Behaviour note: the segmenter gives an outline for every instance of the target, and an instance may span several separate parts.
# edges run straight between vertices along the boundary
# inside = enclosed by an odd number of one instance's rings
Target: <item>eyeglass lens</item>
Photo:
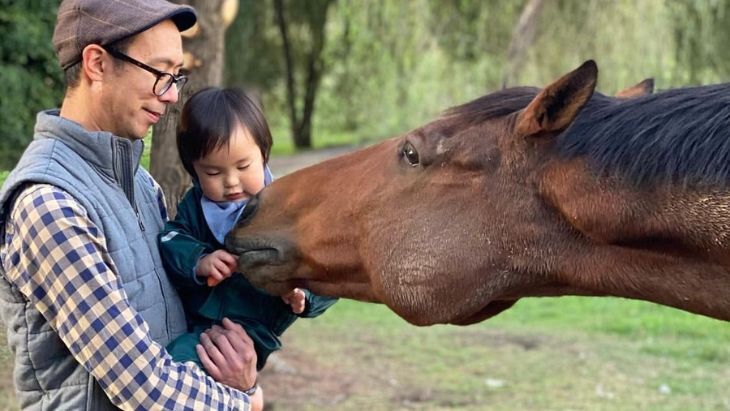
[[[181,76],[176,79],[171,74],[167,73],[162,73],[158,78],[155,83],[153,93],[159,96],[165,94],[174,83],[178,91],[181,90],[187,81],[187,77]]]

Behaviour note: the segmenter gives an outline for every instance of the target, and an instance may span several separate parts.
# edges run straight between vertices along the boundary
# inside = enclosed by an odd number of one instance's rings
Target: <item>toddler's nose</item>
[[[234,187],[238,185],[239,184],[239,180],[237,175],[233,174],[230,174],[226,176],[224,183],[227,187]]]

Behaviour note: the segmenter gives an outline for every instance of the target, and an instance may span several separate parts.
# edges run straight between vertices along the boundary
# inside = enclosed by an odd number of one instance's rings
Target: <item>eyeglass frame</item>
[[[153,94],[159,97],[162,96],[174,85],[176,86],[178,92],[180,92],[189,79],[185,74],[176,75],[158,70],[142,62],[137,60],[122,52],[113,48],[105,46],[100,46],[113,57],[132,64],[156,76],[156,80],[153,86]],[[159,95],[155,90],[159,81],[166,76],[173,78]],[[180,83],[179,87],[176,85]]]

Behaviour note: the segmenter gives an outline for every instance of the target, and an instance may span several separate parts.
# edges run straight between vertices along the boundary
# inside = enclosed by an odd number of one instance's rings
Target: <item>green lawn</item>
[[[648,303],[621,299],[564,297],[525,300],[496,318],[468,327],[445,326],[417,327],[409,325],[382,306],[342,300],[320,318],[299,321],[284,335],[284,349],[278,356],[290,369],[283,371],[270,364],[262,374],[262,383],[275,410],[470,410],[730,410],[730,343],[730,327],[727,323]],[[11,409],[14,401],[10,382],[11,368],[7,348],[3,346],[0,351],[0,409]]]
[[[609,298],[564,297],[549,299],[528,299],[494,319],[468,327],[440,326],[421,328],[410,326],[381,306],[347,301],[340,302],[320,319],[299,321],[286,336],[282,357],[296,365],[303,357],[312,359],[300,368],[314,371],[298,381],[275,372],[263,375],[270,399],[285,410],[299,406],[306,410],[447,410],[726,410],[730,409],[730,391],[726,388],[730,377],[730,325],[726,323],[643,302]],[[340,401],[331,402],[325,400],[340,393]],[[295,389],[299,385],[310,388]]]

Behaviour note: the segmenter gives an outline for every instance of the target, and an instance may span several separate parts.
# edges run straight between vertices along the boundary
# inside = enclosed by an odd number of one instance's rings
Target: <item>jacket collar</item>
[[[88,131],[76,122],[60,117],[60,109],[51,109],[38,113],[34,136],[34,140],[49,139],[59,140],[76,152],[100,172],[107,175],[118,182],[128,171],[132,176],[136,173],[144,147],[144,143],[141,139],[133,141],[129,139],[116,136],[109,132],[101,131]]]

